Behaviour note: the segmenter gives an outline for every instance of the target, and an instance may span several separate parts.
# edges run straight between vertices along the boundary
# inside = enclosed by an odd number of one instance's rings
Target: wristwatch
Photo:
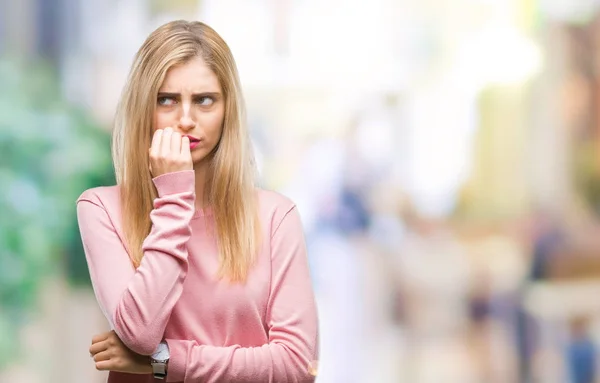
[[[167,366],[170,356],[170,354],[167,343],[163,341],[159,344],[155,353],[150,356],[150,362],[152,367],[154,378],[159,379],[165,379],[167,375]]]

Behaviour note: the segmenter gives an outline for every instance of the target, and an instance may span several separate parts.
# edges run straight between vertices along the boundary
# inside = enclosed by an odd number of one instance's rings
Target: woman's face
[[[219,142],[222,132],[224,116],[224,98],[218,78],[206,64],[202,58],[198,57],[184,64],[175,66],[169,69],[157,95],[154,117],[154,130],[170,127],[184,135],[189,136],[192,159],[195,165],[202,163],[213,150]]]

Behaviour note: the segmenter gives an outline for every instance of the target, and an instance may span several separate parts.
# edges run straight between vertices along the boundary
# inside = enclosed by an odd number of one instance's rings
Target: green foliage
[[[72,284],[90,284],[76,221],[75,199],[87,188],[114,182],[110,157],[109,133],[99,128],[85,112],[69,105],[60,97],[60,86],[52,69],[38,62],[32,63],[5,59],[0,61],[0,83],[2,87],[0,94],[0,370],[18,354],[18,329],[35,305],[44,278],[65,271]]]

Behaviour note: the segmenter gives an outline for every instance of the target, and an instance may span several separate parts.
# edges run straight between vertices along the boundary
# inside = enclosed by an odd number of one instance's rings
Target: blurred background
[[[110,156],[110,132],[114,109],[136,50],[152,30],[171,19],[197,19],[212,25],[229,44],[237,60],[248,105],[250,125],[264,187],[285,193],[297,203],[303,216],[320,316],[321,352],[318,382],[600,383],[600,148],[600,1],[592,0],[147,0],[0,0],[0,383],[105,382],[106,375],[95,370],[87,351],[93,335],[108,329],[91,289],[75,216],[75,199],[87,188],[115,183]]]

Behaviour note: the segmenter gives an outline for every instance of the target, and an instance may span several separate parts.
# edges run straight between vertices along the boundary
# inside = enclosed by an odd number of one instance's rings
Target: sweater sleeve
[[[257,347],[241,347],[237,345],[226,347],[203,345],[191,340],[166,339],[170,352],[170,357],[167,378],[167,382],[205,382],[210,383],[225,382],[313,382],[315,378],[314,371],[318,357],[318,330],[316,305],[312,288],[302,227],[297,209],[293,207],[285,216],[271,238],[272,272],[270,294],[267,311],[268,343]]]
[[[164,336],[164,331],[172,310],[181,295],[188,266],[186,244],[191,235],[190,222],[194,212],[194,171],[183,171],[159,176],[153,180],[158,192],[158,197],[153,201],[154,207],[150,214],[152,225],[150,233],[144,241],[142,248],[144,255],[139,267],[135,270],[127,253],[126,248],[98,195],[91,190],[84,192],[78,200],[77,205],[78,223],[94,291],[101,309],[124,344],[136,353],[147,355],[152,354]]]

